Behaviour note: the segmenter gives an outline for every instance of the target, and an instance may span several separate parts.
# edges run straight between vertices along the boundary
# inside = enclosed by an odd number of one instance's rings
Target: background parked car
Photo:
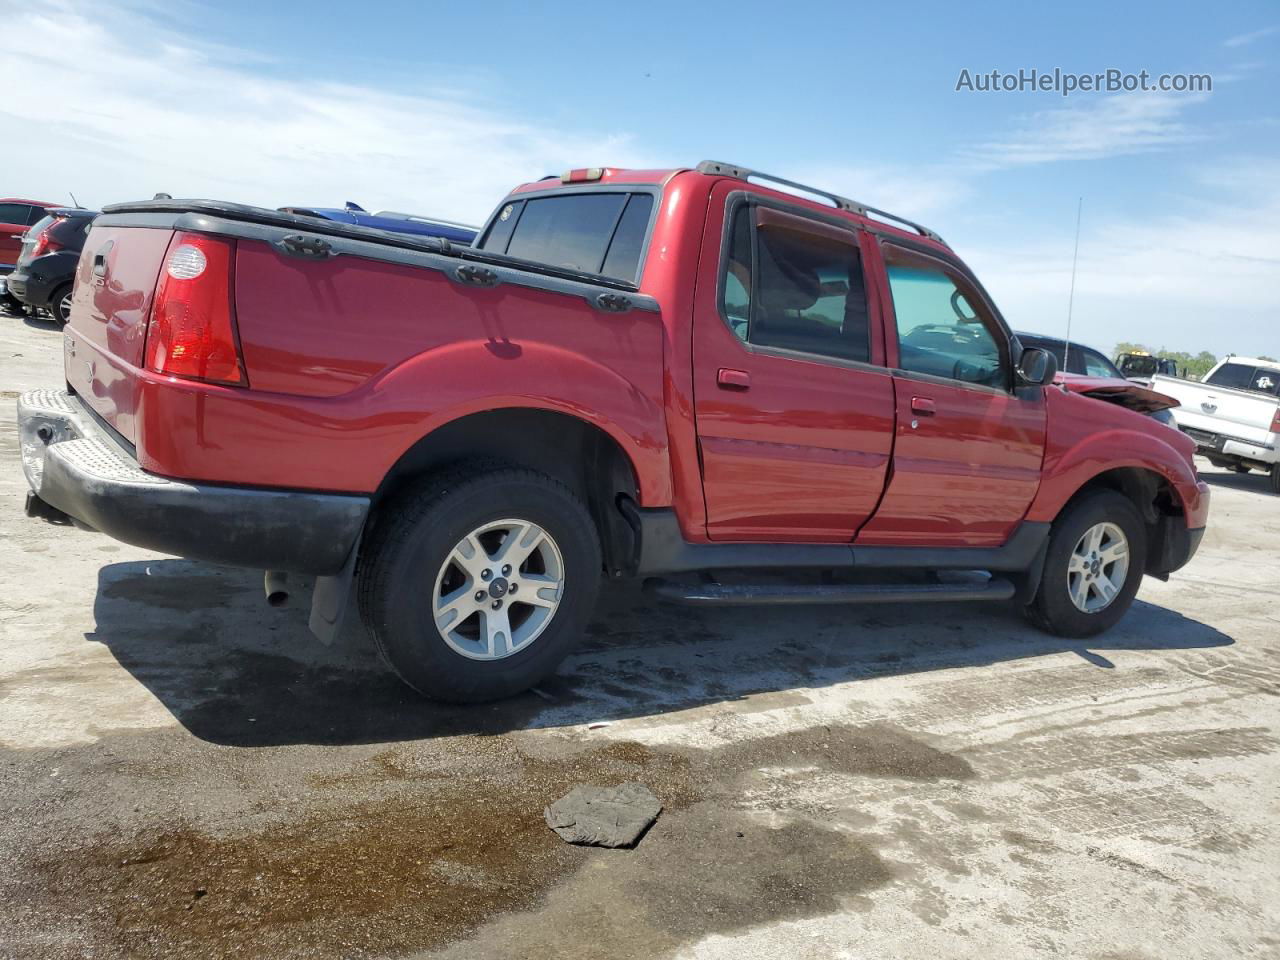
[[[1015,335],[1024,347],[1035,347],[1049,351],[1057,358],[1060,371],[1081,375],[1121,379],[1125,379],[1119,369],[1098,350],[1073,342],[1070,345],[1070,357],[1064,357],[1066,344],[1063,339],[1018,331]]]
[[[45,216],[48,210],[59,206],[58,204],[15,198],[2,198],[0,202],[0,272],[11,270],[17,260],[24,236],[29,227],[35,224]]]
[[[1028,333],[1019,332],[1015,334],[1023,347],[1037,347],[1051,352],[1058,360],[1060,373],[1120,380],[1126,379],[1123,373],[1100,351],[1074,342],[1070,343],[1069,356],[1064,362],[1067,344],[1063,339]],[[1173,425],[1173,416],[1168,409],[1150,411],[1148,415],[1165,424]]]
[[[387,211],[371,214],[355,203],[349,202],[342,208],[299,207],[293,206],[278,208],[283,212],[306,216],[314,216],[329,220],[408,234],[444,238],[454,243],[470,245],[478,233],[480,228],[453,222],[410,214]]]
[[[1175,378],[1185,375],[1179,372],[1177,362],[1171,359],[1157,357],[1144,352],[1128,352],[1117,355],[1116,362],[1124,377],[1147,386],[1151,385],[1153,377],[1157,374]]]
[[[98,212],[74,208],[55,208],[29,230],[20,251],[15,268],[8,278],[9,293],[23,305],[36,309],[48,310],[61,325],[67,322],[76,267],[89,227]]]
[[[0,300],[5,301],[7,306],[17,306],[18,302],[7,291],[7,273],[12,270],[17,260],[24,236],[29,227],[43,218],[47,210],[58,205],[38,201],[16,198],[1,198],[0,203]]]

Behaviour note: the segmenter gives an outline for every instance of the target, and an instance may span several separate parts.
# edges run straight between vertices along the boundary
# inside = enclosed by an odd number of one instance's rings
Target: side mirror
[[[1024,384],[1041,386],[1051,384],[1058,371],[1057,359],[1052,353],[1044,349],[1035,347],[1028,347],[1023,349],[1016,366],[1018,377]]]

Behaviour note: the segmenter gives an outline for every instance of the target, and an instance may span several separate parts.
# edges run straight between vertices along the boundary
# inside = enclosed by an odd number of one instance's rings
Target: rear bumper
[[[340,572],[363,526],[370,500],[365,496],[202,484],[167,479],[141,470],[131,450],[95,418],[76,397],[64,391],[33,391],[18,398],[18,418],[23,469],[32,491],[42,500],[82,523],[122,541],[156,551],[218,563],[305,574],[330,575]]]
[[[1179,429],[1197,443],[1197,452],[1208,457],[1236,458],[1270,465],[1280,460],[1280,452],[1277,448],[1274,434],[1262,440],[1238,437],[1199,427],[1179,425]]]
[[[60,288],[74,280],[74,273],[78,255],[65,251],[58,251],[34,259],[15,268],[8,278],[8,286],[13,297],[30,307],[43,308],[49,307],[54,293]]]
[[[8,294],[15,299],[22,303],[26,303],[26,296],[28,285],[26,272],[15,269],[6,276],[6,289]]]

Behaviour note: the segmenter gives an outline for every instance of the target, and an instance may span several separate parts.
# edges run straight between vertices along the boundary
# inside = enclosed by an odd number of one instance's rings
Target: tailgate
[[[139,387],[136,372],[142,360],[146,329],[157,279],[173,233],[170,229],[100,226],[92,226],[77,267],[72,310],[65,337],[65,371],[68,384],[87,404],[130,443],[136,442],[136,418]]]
[[[1240,391],[1215,389],[1211,386],[1198,389],[1195,396],[1185,400],[1177,418],[1180,424],[1237,438],[1261,445],[1268,441],[1272,421],[1280,401],[1260,395],[1251,395]]]

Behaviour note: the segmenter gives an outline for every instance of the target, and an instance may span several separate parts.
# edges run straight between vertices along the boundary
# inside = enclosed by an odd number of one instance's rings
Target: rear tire
[[[1273,494],[1280,495],[1280,461],[1272,466],[1269,475],[1269,485],[1270,489]]]
[[[61,326],[65,326],[70,319],[71,299],[73,286],[69,284],[56,290],[50,298],[48,309],[55,321]]]
[[[1108,629],[1123,617],[1132,603],[1144,574],[1146,558],[1146,526],[1132,501],[1117,492],[1102,489],[1070,504],[1053,523],[1043,576],[1035,598],[1025,611],[1030,621],[1042,630],[1063,637],[1078,638],[1091,637]]]
[[[447,472],[384,508],[374,526],[359,562],[358,593],[362,617],[382,657],[404,682],[428,698],[458,703],[492,701],[527,690],[551,674],[577,643],[593,609],[602,567],[599,537],[587,509],[572,491],[552,478],[528,469],[493,464]]]

